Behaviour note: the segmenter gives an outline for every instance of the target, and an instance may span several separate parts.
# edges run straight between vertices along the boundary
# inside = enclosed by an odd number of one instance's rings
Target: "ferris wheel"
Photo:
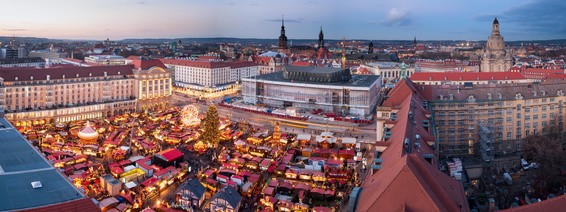
[[[183,124],[188,126],[192,125],[196,125],[200,123],[200,119],[198,118],[199,112],[197,108],[193,105],[186,105],[181,111],[181,120]]]

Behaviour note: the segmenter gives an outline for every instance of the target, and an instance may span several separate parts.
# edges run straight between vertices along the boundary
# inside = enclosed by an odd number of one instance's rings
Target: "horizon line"
[[[165,37],[158,37],[150,38],[152,37],[140,38],[126,38],[114,40],[110,39],[110,41],[138,40],[168,40],[191,39],[235,39],[258,40],[277,40],[277,38],[258,38],[232,37],[212,36],[210,37],[175,37],[171,38]],[[45,37],[23,36],[0,36],[0,38],[29,38],[54,40],[75,41],[104,41],[107,39],[98,39],[76,38],[53,38]],[[452,39],[451,39],[417,39],[417,41],[437,41],[435,42],[444,41],[461,41],[484,42],[488,39],[480,40]],[[363,41],[413,41],[413,39],[358,39],[347,39],[345,40],[356,41],[356,40]],[[566,38],[556,38],[552,39],[536,39],[528,40],[524,39],[514,40],[507,40],[504,42],[509,42],[528,41],[532,42],[539,41],[553,41],[566,40]],[[316,40],[319,38],[298,38],[294,39],[288,39],[289,41],[294,40]],[[342,39],[324,39],[327,41],[342,41]]]

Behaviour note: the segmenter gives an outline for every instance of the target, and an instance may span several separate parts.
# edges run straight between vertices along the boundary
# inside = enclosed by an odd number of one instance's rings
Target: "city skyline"
[[[408,0],[391,1],[365,1],[347,2],[333,1],[323,2],[307,1],[263,2],[255,0],[235,1],[224,0],[211,2],[198,0],[184,1],[179,0],[159,1],[124,0],[116,1],[72,1],[63,0],[54,2],[35,1],[17,2],[10,2],[6,8],[13,8],[4,12],[6,20],[0,29],[0,36],[25,36],[64,39],[105,39],[118,40],[128,38],[187,38],[210,37],[259,38],[274,39],[278,37],[282,16],[284,16],[288,39],[315,39],[321,26],[327,39],[340,39],[344,36],[349,39],[386,40],[409,40],[416,36],[420,40],[486,40],[491,31],[491,22],[495,16],[501,21],[501,32],[507,41],[520,40],[541,40],[566,38],[566,27],[562,24],[566,17],[561,11],[566,10],[566,5],[557,0],[539,0],[529,1],[507,0],[495,2],[484,0],[459,3],[436,0],[424,2]]]

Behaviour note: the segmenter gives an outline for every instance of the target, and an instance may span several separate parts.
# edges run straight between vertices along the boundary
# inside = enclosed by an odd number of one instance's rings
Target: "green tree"
[[[219,118],[218,113],[214,105],[211,105],[208,109],[205,116],[203,127],[204,131],[202,137],[202,138],[205,143],[212,144],[216,148],[219,142],[219,136],[220,132],[218,128],[219,124]]]

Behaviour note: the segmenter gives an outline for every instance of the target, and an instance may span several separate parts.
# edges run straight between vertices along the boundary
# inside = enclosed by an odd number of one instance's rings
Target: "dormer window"
[[[517,99],[523,99],[522,94],[520,93],[516,93],[515,99],[519,100]]]
[[[468,101],[471,102],[475,102],[475,98],[474,95],[469,95],[468,97]]]

